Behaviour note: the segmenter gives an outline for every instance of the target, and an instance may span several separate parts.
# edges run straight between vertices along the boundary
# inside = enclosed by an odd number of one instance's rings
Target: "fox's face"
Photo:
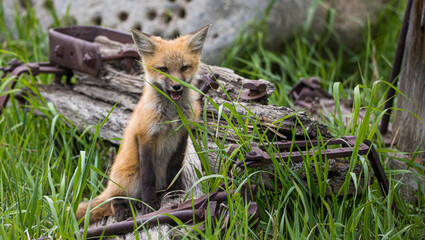
[[[153,36],[133,30],[131,30],[132,36],[144,63],[145,75],[146,80],[165,92],[175,101],[180,100],[184,91],[184,86],[178,82],[155,70],[156,69],[185,82],[192,83],[198,78],[197,74],[200,62],[200,57],[210,24],[192,33],[180,37],[173,40],[165,40],[159,37]]]

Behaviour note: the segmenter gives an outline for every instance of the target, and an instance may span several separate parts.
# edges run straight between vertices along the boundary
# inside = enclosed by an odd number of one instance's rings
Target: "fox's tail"
[[[76,214],[77,221],[83,218],[86,214],[87,210],[90,204],[89,222],[92,223],[102,219],[108,216],[111,216],[112,214],[111,202],[105,202],[106,200],[110,198],[106,193],[107,192],[104,192],[98,196],[90,201],[82,202],[79,205]]]

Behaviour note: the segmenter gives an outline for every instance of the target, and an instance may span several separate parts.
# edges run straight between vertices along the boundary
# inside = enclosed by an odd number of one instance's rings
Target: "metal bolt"
[[[247,155],[255,156],[256,155],[256,151],[252,150],[248,152]]]
[[[210,89],[211,88],[215,90],[219,87],[219,84],[216,79],[220,78],[219,77],[219,74],[215,73],[212,74],[214,75],[209,74],[202,76],[202,79],[204,83],[201,87],[200,89],[205,95]]]
[[[248,90],[242,92],[240,98],[241,96],[241,99],[249,101],[250,100],[255,100],[263,97],[266,96],[267,92],[267,85],[258,81],[250,80],[252,81],[247,81],[243,84],[243,88]]]
[[[63,47],[61,45],[57,45],[54,47],[54,51],[56,55],[56,56],[61,57],[63,56]]]
[[[7,63],[12,67],[16,67],[22,65],[20,64],[24,64],[23,63],[19,61],[15,58],[12,59],[12,60]]]
[[[92,54],[90,53],[85,53],[83,58],[83,62],[90,67],[93,67],[95,63],[95,61]]]

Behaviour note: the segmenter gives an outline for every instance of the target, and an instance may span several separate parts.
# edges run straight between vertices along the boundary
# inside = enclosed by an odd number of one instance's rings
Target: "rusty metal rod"
[[[218,73],[213,73],[213,75],[209,74],[202,76],[203,84],[200,88],[201,92],[203,92],[205,95],[211,88],[215,90],[219,87],[217,80],[220,76]]]
[[[135,230],[135,223],[137,227],[144,225],[172,224],[176,222],[170,216],[176,217],[177,218],[184,222],[191,220],[195,217],[195,221],[199,221],[201,218],[198,213],[194,212],[191,210],[182,210],[176,212],[168,213],[168,215],[161,215],[152,217],[148,217],[138,218],[134,221],[124,221],[104,226],[88,229],[86,237],[91,237],[104,235],[105,236],[112,235],[116,235],[133,231]],[[81,231],[80,234],[83,235],[84,231]]]
[[[172,225],[177,224],[171,216],[173,216],[183,222],[193,221],[195,222],[204,220],[207,215],[213,217],[221,214],[220,210],[217,206],[223,202],[228,201],[228,195],[232,195],[236,193],[236,190],[225,191],[218,189],[216,192],[206,195],[194,200],[189,200],[184,203],[179,204],[150,213],[139,216],[135,220],[131,219],[124,221],[111,224],[106,226],[102,226],[90,229],[87,230],[86,237],[94,237],[104,235],[104,236],[121,234],[130,232],[135,230],[135,225],[138,227],[144,225],[153,226],[151,225],[168,224]],[[255,200],[256,186],[245,183],[241,192],[242,197],[248,202]],[[259,208],[255,202],[251,202],[248,209],[249,215],[253,215],[251,222],[259,218]],[[79,234],[83,235],[85,231],[81,230]]]
[[[34,77],[42,73],[50,73],[60,77],[65,75],[69,78],[72,74],[71,70],[67,69],[56,66],[52,63],[47,62],[33,63],[26,63],[20,62],[14,59],[9,63],[10,67],[0,69],[4,72],[5,77],[10,71],[10,75],[17,77],[21,75],[31,73]],[[6,94],[0,97],[0,115],[6,106],[10,96],[10,94]],[[12,89],[16,86],[17,81],[11,81],[10,86],[6,86],[3,92],[6,92]]]
[[[0,96],[0,115],[3,111],[3,110],[6,106],[10,96],[10,94],[6,94],[2,96]],[[3,91],[4,92],[6,92],[10,90],[10,89],[14,89],[15,85],[16,85],[16,81],[12,81],[10,84],[10,88],[8,84]]]
[[[396,85],[397,81],[396,77],[399,75],[401,68],[405,46],[406,39],[409,22],[411,8],[413,0],[408,0],[402,24],[402,26],[398,40],[395,57],[391,74],[389,82],[394,85]],[[380,125],[380,134],[386,134],[388,130],[388,127],[391,114],[391,109],[393,105],[395,95],[395,91],[391,86],[386,97],[386,102],[383,111],[386,111],[386,114],[382,117]]]
[[[303,156],[312,156],[315,154],[320,155],[323,157],[332,158],[351,157],[356,143],[356,136],[344,136],[339,139],[332,139],[324,141],[327,145],[348,145],[348,147],[343,147],[332,149],[325,149],[315,152],[311,151],[297,151],[297,147],[301,148],[317,146],[318,142],[317,140],[307,141],[300,140],[293,143],[289,141],[285,142],[279,142],[273,145],[278,146],[282,150],[289,150],[291,147],[295,150],[289,154],[288,152],[281,152],[276,154],[275,158],[281,158],[287,162],[290,158],[292,162],[303,162]],[[358,154],[367,155],[369,161],[379,184],[382,192],[384,196],[387,196],[389,192],[389,182],[386,176],[378,155],[372,143],[366,139],[365,141],[360,143]],[[272,163],[271,157],[259,147],[266,147],[262,146],[258,147],[256,144],[252,143],[252,150],[245,155],[245,161],[240,161],[236,163],[236,167],[243,169],[245,164],[248,167],[260,167]],[[393,209],[397,217],[398,215],[398,209],[394,201],[393,203]],[[232,151],[235,149],[233,146]]]
[[[276,153],[276,158],[281,158],[287,162],[290,158],[292,162],[303,162],[303,156],[312,156],[315,154],[320,155],[323,157],[332,158],[351,157],[354,151],[353,147],[356,145],[356,136],[343,136],[339,139],[330,139],[323,142],[327,145],[348,145],[348,147],[343,147],[331,149],[325,149],[315,152],[311,151],[297,151],[297,148],[313,147],[318,145],[318,140],[305,141],[301,140],[292,143],[288,141],[273,143],[273,145],[279,147],[280,151],[294,149],[295,152],[287,153],[289,152],[284,152]],[[360,143],[358,154],[367,155],[369,161],[384,196],[388,196],[390,189],[389,181],[385,173],[378,155],[372,143],[367,139]],[[271,157],[264,151],[263,151],[268,144],[263,145],[259,147],[256,144],[252,143],[252,150],[245,155],[245,161],[240,161],[236,163],[236,167],[243,169],[245,164],[248,167],[261,167],[272,162]],[[392,205],[395,215],[398,216],[399,212],[394,199]],[[231,146],[231,151],[234,151],[235,147]]]

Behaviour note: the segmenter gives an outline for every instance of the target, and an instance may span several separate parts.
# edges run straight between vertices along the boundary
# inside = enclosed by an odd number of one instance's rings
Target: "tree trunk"
[[[397,148],[404,152],[415,152],[416,150],[423,151],[418,154],[419,161],[425,156],[423,152],[425,149],[424,139],[425,135],[425,126],[424,122],[425,118],[425,47],[424,29],[423,22],[424,0],[414,0],[410,10],[408,30],[405,45],[400,79],[399,90],[407,96],[405,97],[398,93],[396,107],[404,111],[393,111],[393,123],[392,130]],[[391,169],[409,169],[412,173],[399,174],[393,177],[403,182],[400,188],[400,193],[406,201],[415,203],[417,199],[417,190],[421,191],[421,187],[424,181],[413,167],[400,159],[405,159],[407,155],[393,154],[388,162]],[[421,143],[421,148],[417,149]]]
[[[425,135],[425,72],[425,43],[424,32],[423,19],[424,0],[416,0],[412,5],[406,42],[403,59],[402,71],[400,77],[400,83],[399,87],[400,91],[406,95],[406,98],[399,94],[397,100],[397,108],[406,110],[404,111],[398,111],[394,116],[393,130],[397,146],[401,151],[412,152],[416,151],[420,143],[422,143],[420,150],[425,151],[425,144],[423,143]],[[422,152],[421,157],[425,156]]]

